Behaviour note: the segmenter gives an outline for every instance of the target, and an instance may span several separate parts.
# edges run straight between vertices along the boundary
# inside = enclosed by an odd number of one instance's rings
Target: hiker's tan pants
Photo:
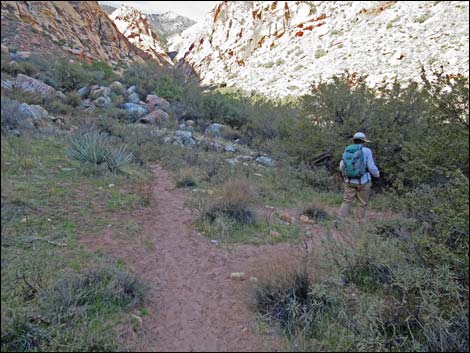
[[[357,198],[359,205],[355,216],[359,219],[364,219],[365,215],[368,204],[369,194],[370,194],[371,182],[366,183],[368,184],[357,185],[359,184],[343,183],[344,188],[343,201],[338,213],[339,218],[344,218],[348,216],[350,209],[350,207],[355,198]]]

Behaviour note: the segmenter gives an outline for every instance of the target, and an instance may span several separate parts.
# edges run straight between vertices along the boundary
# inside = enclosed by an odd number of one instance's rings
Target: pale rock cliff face
[[[178,35],[179,34],[196,23],[196,22],[186,17],[177,14],[171,11],[169,11],[162,14],[151,14],[147,15],[148,19],[152,26],[154,32],[161,37],[167,39],[174,35]]]
[[[137,61],[141,62],[150,57],[132,44],[122,35],[96,1],[1,1],[1,36],[2,44],[14,47],[20,50],[53,55],[67,55],[85,61],[102,60],[114,65],[124,65],[130,62]]]
[[[121,7],[112,12],[109,16],[119,30],[129,41],[142,50],[152,56],[152,58],[162,64],[171,64],[172,62],[170,58],[169,58],[158,37],[154,32],[150,23],[146,16],[136,9],[128,6],[121,6]]]
[[[312,82],[346,72],[368,75],[367,82],[371,86],[397,79],[406,83],[409,79],[419,80],[422,67],[430,75],[434,71],[443,69],[444,73],[469,76],[469,3],[465,1],[428,1],[412,2],[380,1],[318,1],[225,1],[217,3],[211,12],[204,20],[185,31],[170,43],[170,50],[178,51],[177,59],[192,67],[200,76],[204,84],[222,84],[262,92],[270,96],[300,95],[308,92]]]

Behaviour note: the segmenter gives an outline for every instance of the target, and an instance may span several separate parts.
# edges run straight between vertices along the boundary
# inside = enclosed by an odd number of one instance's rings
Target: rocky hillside
[[[326,79],[347,70],[351,73],[367,74],[370,86],[397,78],[402,81],[419,78],[422,66],[428,72],[443,69],[445,73],[469,75],[469,3],[462,1],[447,2],[435,1],[407,2],[385,1],[334,2],[292,1],[266,1],[232,2],[223,1],[218,3],[204,20],[184,32],[170,43],[170,50],[178,51],[177,58],[190,64],[206,84],[224,84],[262,92],[272,96],[296,95],[306,93],[311,82],[321,78]]]
[[[130,61],[142,61],[150,58],[147,54],[130,43],[118,30],[115,25],[101,8],[96,1],[34,1],[30,2],[20,1],[1,1],[1,38],[2,44],[20,51],[29,51],[35,53],[42,53],[58,55],[60,53],[71,56],[84,61],[102,60],[114,65],[125,64]]]
[[[162,45],[159,38],[155,33],[146,15],[143,14],[136,9],[128,6],[121,6],[121,7],[112,12],[109,16],[123,35],[133,44],[151,56],[160,63],[170,64],[171,60],[167,55],[165,50]]]
[[[186,17],[177,14],[171,11],[168,11],[162,14],[149,14],[147,17],[150,22],[155,33],[162,38],[166,40],[172,36],[179,34],[196,23],[196,22]]]

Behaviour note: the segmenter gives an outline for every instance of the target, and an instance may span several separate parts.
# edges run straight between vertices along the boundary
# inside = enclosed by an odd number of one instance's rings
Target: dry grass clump
[[[249,181],[245,179],[238,180],[236,179],[230,179],[224,183],[219,191],[214,195],[214,199],[210,202],[205,214],[207,218],[212,221],[219,217],[225,217],[243,224],[251,224],[255,223],[256,219],[255,213],[252,208],[256,195],[254,185]]]

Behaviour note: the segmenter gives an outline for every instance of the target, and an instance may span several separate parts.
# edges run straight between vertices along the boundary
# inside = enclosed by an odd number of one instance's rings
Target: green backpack
[[[343,162],[342,173],[344,177],[353,178],[361,178],[366,172],[366,164],[361,144],[351,144],[345,148],[342,158]]]

